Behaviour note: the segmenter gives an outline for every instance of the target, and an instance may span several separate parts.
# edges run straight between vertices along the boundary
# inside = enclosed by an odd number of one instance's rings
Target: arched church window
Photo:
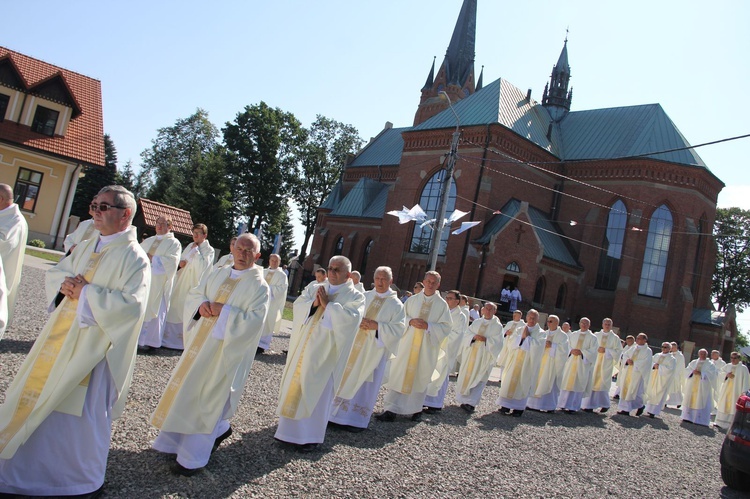
[[[565,284],[561,284],[558,290],[555,307],[559,309],[563,309],[565,305],[565,301],[567,292],[567,288]]]
[[[506,270],[513,272],[520,273],[520,268],[517,262],[513,261],[506,267]]]
[[[445,172],[442,169],[432,176],[423,188],[419,203],[429,219],[436,219],[440,196],[441,181]],[[415,224],[409,252],[427,254],[429,253],[433,230],[427,226],[420,227],[421,224]],[[452,181],[446,211],[446,217],[455,210],[456,190],[456,183]],[[446,227],[443,231],[439,247],[439,255],[445,255],[450,230]]]
[[[363,277],[366,275],[368,262],[371,251],[374,244],[374,240],[370,240],[367,244],[365,248],[360,269],[361,274]]]
[[[546,285],[546,281],[543,275],[537,280],[534,293],[534,297],[533,301],[539,304],[543,304],[544,297]]]
[[[340,236],[336,243],[334,251],[334,256],[341,255],[343,251],[344,243],[344,237]]]
[[[625,205],[621,200],[617,200],[610,208],[607,225],[600,255],[599,267],[595,284],[595,288],[607,290],[615,290],[620,272],[622,257],[622,252],[627,220],[627,210]]]
[[[652,215],[650,222],[639,287],[639,294],[652,297],[661,298],[668,260],[673,224],[673,219],[670,211],[665,205],[661,205]]]

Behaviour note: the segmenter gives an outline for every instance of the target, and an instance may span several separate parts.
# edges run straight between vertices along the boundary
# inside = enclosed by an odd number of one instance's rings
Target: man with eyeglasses
[[[613,323],[612,318],[605,318],[602,322],[602,329],[595,334],[597,341],[597,355],[592,372],[592,384],[591,393],[583,398],[581,406],[585,412],[592,412],[599,407],[602,414],[610,409],[610,391],[614,366],[615,362],[619,360],[623,347],[620,339],[612,329]]]
[[[546,333],[545,344],[540,363],[540,367],[535,388],[527,402],[527,409],[543,412],[554,412],[557,407],[563,371],[568,357],[569,349],[568,337],[559,327],[559,317],[555,315],[550,315],[547,320],[548,329]]]
[[[414,295],[405,303],[406,328],[404,335],[399,343],[396,355],[391,361],[386,385],[387,391],[384,398],[384,412],[376,416],[379,421],[388,422],[394,421],[397,415],[407,415],[414,421],[420,421],[428,388],[437,363],[442,341],[450,334],[452,323],[450,311],[447,304],[438,293],[441,277],[436,271],[428,271],[423,279],[424,291]]]
[[[138,343],[140,352],[148,352],[161,347],[163,337],[168,305],[169,305],[181,251],[181,245],[171,232],[172,226],[172,219],[162,215],[157,218],[155,227],[156,235],[148,238],[141,243],[141,247],[146,251],[151,263],[151,287],[144,321]]]
[[[6,299],[1,302],[3,306],[0,310],[0,316],[6,326],[10,323],[12,319],[23,266],[28,230],[27,223],[17,204],[13,200],[13,191],[9,185],[0,182],[0,261],[5,279]],[[1,327],[0,332],[0,339],[2,339],[6,327]]]
[[[149,292],[150,274],[148,257],[138,243],[135,229],[131,224],[136,211],[136,199],[127,189],[117,185],[105,187],[98,192],[93,221],[100,235],[80,243],[74,252],[46,272],[46,288],[51,315],[5,394],[5,403],[0,408],[0,493],[36,496],[57,496],[98,494],[103,486],[111,435],[111,423],[124,409],[136,355],[137,342]]]
[[[618,376],[617,382],[620,389],[620,396],[618,406],[618,415],[630,415],[631,411],[636,410],[636,416],[640,416],[645,409],[644,396],[645,389],[650,380],[652,363],[652,351],[647,344],[648,338],[645,333],[639,333],[636,337],[634,347],[627,350],[623,353],[623,366]]]
[[[503,344],[502,323],[496,316],[497,308],[496,304],[492,302],[486,302],[482,310],[482,317],[474,321],[464,335],[461,347],[461,364],[456,384],[456,400],[464,411],[468,413],[473,413],[481,398],[482,394]]]
[[[682,422],[691,423],[709,427],[713,402],[713,390],[717,374],[715,366],[710,360],[706,349],[699,349],[698,358],[690,362],[685,371],[685,382],[683,392],[683,402],[681,418]]]
[[[545,345],[545,339],[544,332],[538,323],[539,313],[536,309],[530,309],[526,316],[526,323],[516,329],[516,332],[505,340],[508,345],[508,351],[501,379],[500,393],[496,403],[499,407],[498,411],[503,415],[515,417],[521,417],[526,408],[528,398],[534,391],[539,371],[541,358]]]
[[[234,263],[208,273],[195,288],[191,289],[185,303],[186,314],[185,349],[173,371],[169,381],[150,420],[160,431],[153,444],[155,450],[177,456],[171,467],[172,473],[184,476],[193,476],[205,467],[220,444],[233,434],[229,420],[236,411],[250,371],[268,308],[269,289],[263,276],[263,269],[254,263],[260,255],[260,242],[254,234],[246,233],[238,237],[233,249]]]
[[[425,412],[429,414],[442,410],[449,381],[449,377],[456,363],[456,359],[459,354],[461,345],[468,328],[468,319],[460,307],[460,291],[452,290],[446,293],[445,300],[448,305],[452,321],[451,332],[441,343],[435,370],[432,380],[429,385],[423,407]]]
[[[280,268],[281,258],[279,254],[271,254],[269,257],[269,267],[263,270],[266,282],[269,286],[270,298],[268,314],[264,323],[264,331],[259,343],[256,353],[261,354],[270,348],[273,334],[277,334],[281,331],[282,315],[286,301],[288,286],[288,279],[286,273]]]
[[[718,378],[720,382],[719,394],[717,398],[716,414],[714,425],[720,428],[725,429],[729,428],[736,412],[736,402],[741,395],[750,389],[750,374],[747,367],[742,363],[739,352],[732,352],[730,356],[730,363],[726,364],[719,373]]]
[[[653,355],[650,379],[644,397],[646,417],[654,418],[659,415],[665,406],[669,391],[672,385],[673,376],[679,375],[676,366],[676,361],[674,357],[671,353],[671,345],[668,341],[661,344],[661,352]]]
[[[390,288],[393,280],[391,267],[381,266],[374,271],[375,289],[365,292],[365,313],[355,337],[333,405],[330,424],[351,432],[360,432],[368,427],[382,382],[388,358],[397,351],[398,345],[405,328],[404,308],[395,291]]]
[[[183,333],[185,314],[185,301],[190,290],[199,284],[203,276],[212,266],[214,259],[215,251],[207,239],[208,229],[205,224],[199,223],[194,225],[192,230],[193,242],[186,246],[180,257],[179,268],[168,310],[164,332],[162,346],[170,349],[183,350],[184,346]]]
[[[671,342],[671,352],[676,361],[676,374],[673,378],[672,384],[668,398],[666,403],[668,406],[673,405],[680,409],[682,402],[682,393],[684,381],[684,377],[682,373],[686,366],[684,354],[679,349],[679,345],[675,342]]]
[[[328,281],[308,287],[294,302],[294,321],[285,368],[282,375],[277,412],[280,419],[274,439],[292,445],[300,452],[311,452],[324,440],[336,387],[340,384],[351,348],[365,310],[365,296],[355,289],[350,279],[351,263],[348,258],[339,255],[331,258],[328,267]]]
[[[592,370],[597,357],[597,338],[590,330],[590,321],[586,316],[579,320],[579,330],[569,334],[569,345],[570,349],[564,365],[560,388],[560,395],[558,401],[558,407],[567,413],[574,413],[580,410],[583,397],[591,391],[592,379]]]

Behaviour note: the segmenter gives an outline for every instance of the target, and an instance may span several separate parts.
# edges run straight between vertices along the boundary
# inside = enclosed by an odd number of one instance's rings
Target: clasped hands
[[[371,320],[373,319],[363,318],[360,324],[360,328],[368,330],[376,330],[378,329],[378,325],[377,321]]]
[[[220,315],[221,311],[223,308],[224,304],[213,302],[205,301],[200,305],[199,310],[200,315],[205,318],[212,317]]]
[[[315,299],[313,303],[313,307],[322,306],[324,310],[329,302],[329,298],[324,286],[320,286],[317,290]]]
[[[79,274],[74,277],[66,277],[61,285],[60,289],[60,293],[72,299],[77,300],[79,299],[82,290],[84,286],[88,284],[86,280],[83,276]]]
[[[582,356],[582,353],[580,349],[574,349],[576,348],[572,349],[571,349],[570,353],[571,355]]]
[[[409,326],[411,326],[418,329],[427,330],[429,326],[427,322],[422,319],[418,318],[414,318],[409,321]]]

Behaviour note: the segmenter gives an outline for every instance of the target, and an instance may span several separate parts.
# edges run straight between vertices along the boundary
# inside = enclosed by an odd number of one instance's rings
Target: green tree
[[[286,205],[295,173],[295,167],[300,149],[305,141],[305,131],[293,114],[271,107],[261,101],[258,105],[246,106],[243,112],[237,114],[234,122],[227,122],[223,130],[225,146],[228,152],[227,169],[233,196],[234,214],[237,219],[246,219],[251,232],[280,214]]]
[[[717,246],[716,265],[712,283],[712,292],[719,311],[726,311],[730,305],[734,305],[739,314],[750,304],[750,211],[733,207],[731,208],[718,208],[714,228],[714,239]]]
[[[193,183],[193,189],[188,194],[188,209],[194,222],[206,224],[209,229],[209,239],[212,245],[226,253],[229,248],[229,241],[234,234],[233,222],[231,212],[232,207],[231,194],[226,174],[225,155],[219,145],[215,150],[205,155],[196,166],[196,177]]]
[[[83,167],[77,186],[73,202],[71,208],[71,215],[79,216],[81,220],[91,218],[88,214],[88,208],[93,198],[99,191],[102,187],[116,183],[117,163],[117,153],[114,143],[109,135],[105,133],[104,138],[105,160],[105,166],[88,165]]]
[[[349,156],[357,151],[364,144],[355,127],[318,115],[316,120],[309,128],[306,143],[298,165],[299,171],[294,184],[293,197],[301,212],[300,221],[305,226],[305,235],[299,252],[300,262],[304,260],[306,249],[314,230],[317,217],[317,210],[338,180]]]
[[[267,264],[269,256],[273,251],[276,235],[280,235],[281,241],[279,252],[283,264],[287,264],[292,255],[295,243],[294,238],[290,206],[286,205],[279,214],[272,218],[269,222],[264,224],[261,239],[261,251],[263,260]]]

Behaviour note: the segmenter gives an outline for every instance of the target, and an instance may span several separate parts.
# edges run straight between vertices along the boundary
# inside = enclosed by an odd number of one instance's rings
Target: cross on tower
[[[519,224],[515,231],[517,234],[517,244],[521,242],[520,241],[522,234],[526,232],[523,228],[523,224]]]

